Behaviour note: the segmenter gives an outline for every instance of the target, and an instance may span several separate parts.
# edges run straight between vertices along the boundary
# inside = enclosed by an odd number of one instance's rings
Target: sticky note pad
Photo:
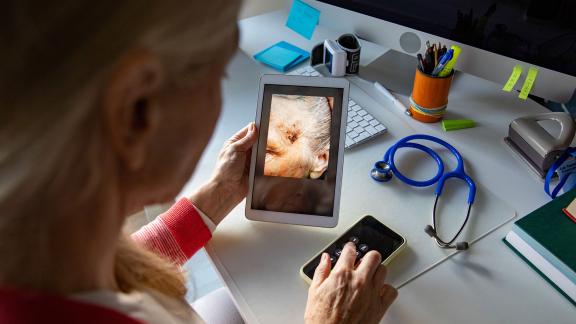
[[[515,65],[511,74],[508,80],[504,86],[502,90],[508,92],[509,92],[513,89],[521,75],[523,71],[523,67],[520,65]]]
[[[281,41],[269,47],[254,55],[255,59],[281,72],[285,72],[293,67],[306,60],[310,54],[306,51],[285,41]],[[294,59],[293,59],[294,55],[298,56]]]
[[[319,21],[320,11],[303,2],[300,0],[294,0],[292,7],[290,11],[286,26],[306,38],[311,39],[316,26]]]
[[[258,60],[278,70],[282,71],[288,66],[299,58],[300,54],[282,47],[277,46],[273,46],[265,51],[259,55]]]
[[[538,73],[538,69],[534,67],[530,67],[522,88],[520,92],[519,97],[521,99],[526,100],[535,82]]]

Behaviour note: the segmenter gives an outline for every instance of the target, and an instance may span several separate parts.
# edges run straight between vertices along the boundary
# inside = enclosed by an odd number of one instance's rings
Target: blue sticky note
[[[320,11],[303,2],[300,0],[294,0],[286,25],[288,27],[304,37],[308,39],[311,39],[316,26],[319,21]]]
[[[290,65],[300,57],[300,54],[296,52],[290,50],[279,46],[274,46],[269,48],[263,52],[258,55],[257,59],[262,62],[269,65],[277,70],[284,71],[286,67]]]
[[[254,55],[254,58],[259,61],[269,65],[279,71],[285,72],[309,58],[310,54],[306,51],[296,46],[284,41],[282,41],[273,45]],[[272,56],[269,51],[274,48],[280,48],[280,50],[276,49],[271,53],[280,51],[282,57],[284,50],[295,53],[300,56],[291,63],[283,65],[278,63],[276,57],[270,61],[270,56]]]

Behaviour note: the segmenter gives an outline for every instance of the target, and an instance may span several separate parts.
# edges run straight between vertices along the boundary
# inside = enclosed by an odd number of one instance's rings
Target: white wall
[[[240,13],[240,19],[241,19],[280,9],[289,7],[288,6],[292,4],[292,0],[243,0],[244,4],[242,9]]]

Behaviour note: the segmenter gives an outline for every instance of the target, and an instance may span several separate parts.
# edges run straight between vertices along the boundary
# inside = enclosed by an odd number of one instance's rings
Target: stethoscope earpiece
[[[433,238],[436,237],[436,232],[432,226],[431,225],[427,225],[424,230],[429,236]]]
[[[456,250],[463,251],[463,250],[467,250],[469,247],[469,246],[468,242],[457,242],[456,245]]]

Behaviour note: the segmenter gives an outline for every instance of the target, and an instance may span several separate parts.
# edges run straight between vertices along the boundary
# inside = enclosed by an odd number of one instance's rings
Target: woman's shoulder
[[[137,324],[142,322],[118,310],[93,303],[89,303],[61,296],[9,288],[0,288],[0,323],[12,323],[16,324],[39,323],[90,323]]]
[[[110,308],[147,323],[203,323],[202,319],[197,315],[189,304],[184,300],[170,297],[154,290],[142,291],[135,291],[128,293],[117,292],[106,290],[88,292],[69,296],[73,299]]]

